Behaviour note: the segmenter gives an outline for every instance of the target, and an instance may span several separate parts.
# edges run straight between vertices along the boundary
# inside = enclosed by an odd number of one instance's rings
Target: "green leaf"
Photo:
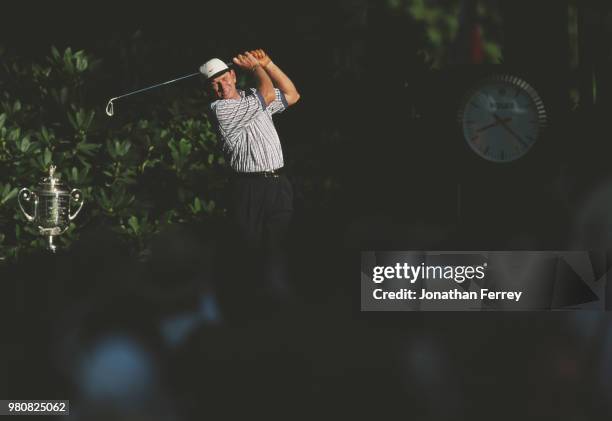
[[[51,51],[53,56],[56,60],[60,60],[61,57],[59,52],[55,46],[51,46]]]
[[[21,110],[21,102],[18,100],[17,99],[14,103],[13,108],[13,112],[17,112]]]
[[[0,128],[2,128],[4,126],[6,118],[6,114],[5,113],[1,113],[3,114],[0,114]]]
[[[73,129],[77,130],[78,129],[78,125],[76,120],[75,119],[70,112],[69,114],[68,112],[68,119],[70,123],[73,128]]]
[[[100,190],[100,192],[97,196],[97,198],[99,202],[102,207],[107,208],[109,205],[109,200],[105,190]]]
[[[181,155],[185,157],[190,154],[190,153],[192,149],[191,143],[187,139],[183,138],[180,141],[179,146],[181,154]]]
[[[126,156],[129,151],[131,147],[131,142],[127,140],[125,140],[120,144],[118,148],[119,154],[121,156]]]
[[[26,137],[22,138],[19,148],[20,148],[21,152],[26,153],[29,149],[31,145],[30,141],[28,136],[24,136]]]
[[[95,115],[95,111],[92,110],[89,114],[84,128],[85,128],[85,130],[89,129],[90,126],[92,122]]]
[[[138,220],[135,216],[131,216],[128,220],[128,223],[131,228],[132,228],[133,232],[137,234],[139,231],[139,224]]]
[[[17,188],[13,188],[8,194],[3,194],[3,198],[2,199],[0,202],[0,204],[4,204],[16,196],[18,192],[18,190]]]
[[[47,142],[49,142],[50,138],[50,134],[45,126],[42,126],[41,131],[43,141],[44,140]]]
[[[10,131],[8,138],[9,141],[17,141],[19,138],[21,133],[21,129],[18,127]]]
[[[79,56],[77,56],[76,59],[76,65],[77,71],[82,72],[87,69],[88,65],[88,63],[87,58]]]
[[[50,164],[52,159],[52,154],[51,152],[47,147],[44,152],[43,161],[44,166],[46,167]]]
[[[91,166],[86,165],[80,172],[80,181],[84,180],[87,176],[88,175],[91,168]]]
[[[76,144],[76,148],[78,152],[80,152],[85,155],[92,156],[94,155],[97,150],[100,146],[100,145],[84,142],[80,142]]]
[[[74,67],[72,61],[72,51],[70,47],[67,47],[64,53],[64,62],[66,71],[71,74],[74,73]]]

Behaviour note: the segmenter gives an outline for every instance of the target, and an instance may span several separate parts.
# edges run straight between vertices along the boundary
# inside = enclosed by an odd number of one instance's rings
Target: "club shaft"
[[[180,80],[202,74],[200,72],[196,72],[191,74],[187,75],[171,80],[154,85],[144,88],[128,93],[122,95],[117,97],[112,98],[111,101],[132,95],[152,89],[158,87],[179,81]]]

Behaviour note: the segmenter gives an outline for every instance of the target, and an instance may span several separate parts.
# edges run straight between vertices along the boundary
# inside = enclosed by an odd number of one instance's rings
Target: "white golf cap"
[[[209,60],[200,67],[200,72],[208,79],[215,77],[220,74],[230,69],[227,64],[218,58],[214,58]]]

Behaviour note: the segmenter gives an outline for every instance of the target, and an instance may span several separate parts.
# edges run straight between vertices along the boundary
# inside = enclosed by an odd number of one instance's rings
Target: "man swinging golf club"
[[[213,99],[210,105],[211,119],[216,129],[221,148],[233,173],[230,184],[229,205],[229,215],[238,230],[240,246],[245,246],[251,261],[264,266],[260,267],[264,280],[264,288],[282,289],[286,272],[281,268],[286,260],[282,256],[293,209],[293,193],[291,184],[282,171],[284,164],[281,143],[273,122],[272,116],[283,111],[297,102],[300,96],[294,84],[263,50],[259,49],[239,54],[232,59],[235,66],[254,75],[256,87],[245,91],[236,89],[236,73],[221,60],[213,58],[200,67],[200,71],[206,76]]]

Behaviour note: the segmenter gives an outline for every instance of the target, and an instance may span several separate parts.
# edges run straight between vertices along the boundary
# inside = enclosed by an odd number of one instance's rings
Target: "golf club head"
[[[113,100],[112,98],[108,103],[106,107],[106,114],[110,117],[114,115]]]

